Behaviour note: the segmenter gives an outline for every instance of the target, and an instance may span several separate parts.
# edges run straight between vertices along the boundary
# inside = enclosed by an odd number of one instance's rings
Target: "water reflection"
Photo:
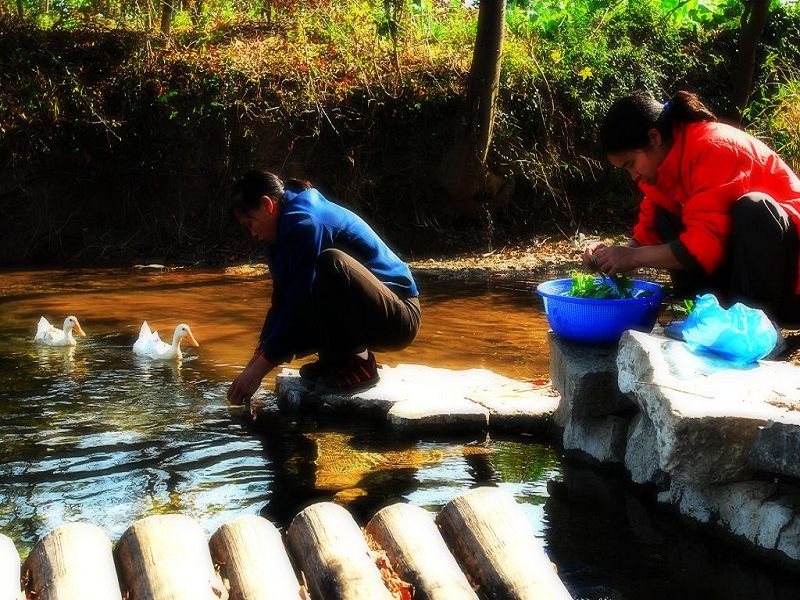
[[[633,493],[626,485],[626,479],[619,474],[567,463],[562,466],[562,477],[549,483],[549,492],[545,507],[552,531],[559,534],[548,536],[548,551],[575,596],[588,600],[627,599],[724,598],[728,600],[790,600],[798,597],[798,580],[795,574],[765,568],[764,562],[748,557],[746,551],[726,543],[716,543],[708,534],[694,531],[685,523],[677,527],[675,517],[654,506],[654,498]]]
[[[162,382],[173,384],[182,382],[181,372],[182,366],[182,361],[155,361],[149,358],[137,355],[133,355],[133,360],[134,366],[141,379],[145,381],[155,378],[161,378]]]
[[[324,498],[347,503],[364,519],[391,499],[404,499],[439,507],[455,493],[491,476],[492,468],[478,468],[459,441],[430,445],[385,440],[371,431],[314,423],[289,423],[279,416],[268,433],[257,433],[224,399],[228,382],[250,358],[271,295],[267,279],[231,271],[222,273],[189,271],[157,272],[103,270],[80,272],[11,273],[0,282],[0,372],[9,382],[0,392],[0,529],[20,543],[22,552],[45,531],[66,520],[85,519],[101,524],[114,539],[135,519],[148,514],[178,510],[199,518],[208,531],[235,513],[260,511],[284,526],[305,503]],[[527,290],[516,294],[457,283],[448,291],[442,286],[430,289],[424,309],[426,322],[417,344],[406,351],[380,355],[384,363],[417,362],[460,369],[482,366],[520,378],[546,370],[546,356],[540,351],[544,338],[543,319],[531,310]],[[176,322],[188,322],[203,345],[186,353],[182,362],[154,361],[133,354],[132,347],[144,319],[155,329],[171,330]],[[32,338],[39,315],[76,314],[89,333],[75,348],[52,348],[33,345]],[[484,329],[475,326],[478,314]]]
[[[229,407],[224,396],[230,380],[249,360],[266,311],[270,290],[265,278],[237,271],[128,272],[107,270],[86,272],[13,273],[0,280],[0,453],[0,531],[14,539],[23,556],[44,532],[66,521],[85,520],[100,524],[114,540],[136,519],[150,514],[179,511],[198,518],[208,533],[238,513],[260,513],[284,528],[302,507],[320,499],[345,503],[363,525],[377,510],[395,501],[410,502],[435,511],[460,492],[478,485],[498,485],[515,495],[577,598],[729,597],[787,598],[787,575],[725,554],[715,555],[706,540],[689,537],[671,521],[653,520],[651,507],[621,495],[623,484],[604,491],[604,475],[584,486],[553,449],[526,437],[400,441],[373,427],[289,417],[273,412],[252,426],[245,417],[245,408]],[[458,282],[443,284],[423,281],[423,325],[417,342],[404,351],[379,355],[385,364],[414,363],[458,369],[484,367],[513,378],[528,379],[547,373],[546,321],[535,305],[531,282],[496,285]],[[165,331],[186,321],[204,345],[185,354],[182,363],[153,361],[131,352],[142,320]],[[73,348],[36,347],[32,340],[39,315],[75,314],[90,333]],[[731,576],[706,578],[705,568]],[[678,580],[681,594],[669,595]],[[268,385],[259,395],[271,398]]]

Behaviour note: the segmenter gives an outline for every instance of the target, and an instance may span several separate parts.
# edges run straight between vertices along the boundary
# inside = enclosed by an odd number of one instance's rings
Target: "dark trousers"
[[[357,260],[340,249],[327,249],[320,253],[316,265],[316,275],[312,290],[312,308],[314,312],[318,350],[321,359],[338,360],[366,350],[399,350],[411,344],[418,333],[421,317],[419,298],[403,298],[381,282]]]
[[[725,307],[738,302],[763,310],[771,318],[779,322],[792,324],[800,322],[800,297],[795,293],[798,273],[798,234],[792,220],[783,208],[768,195],[761,193],[750,193],[738,199],[733,205],[731,211],[732,225],[726,253],[721,265],[711,274],[706,273],[699,267],[670,272],[677,297],[688,297],[704,293],[714,293]],[[659,208],[654,224],[663,242],[676,240],[684,228],[679,217]]]

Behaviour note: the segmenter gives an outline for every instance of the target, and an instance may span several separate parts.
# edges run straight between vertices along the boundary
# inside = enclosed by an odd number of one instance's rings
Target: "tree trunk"
[[[384,0],[384,9],[391,39],[392,40],[393,54],[392,58],[396,73],[398,85],[400,84],[402,75],[401,70],[399,54],[399,23],[404,0]]]
[[[741,29],[738,47],[738,57],[735,76],[734,93],[734,98],[740,117],[747,104],[752,91],[752,85],[756,64],[756,52],[758,43],[767,22],[769,11],[770,0],[744,0],[744,11],[741,18]]]
[[[448,191],[452,205],[443,208],[450,216],[485,219],[495,206],[505,200],[511,190],[503,178],[489,172],[486,161],[492,138],[502,54],[505,6],[506,0],[481,0],[479,9],[478,26],[467,90],[464,120],[456,132],[454,144],[444,157],[440,178],[442,187]]]
[[[24,19],[24,11],[23,0],[17,0],[16,4],[18,17],[20,20]]]
[[[171,21],[173,10],[172,0],[162,0],[162,7],[160,28],[161,32],[164,36],[169,36],[171,24]]]
[[[495,106],[498,90],[501,65],[504,26],[505,0],[482,0],[480,3],[477,33],[469,79],[467,101],[470,116],[469,123],[469,132],[474,144],[473,149],[477,158],[482,165],[485,163],[491,141],[494,122]]]
[[[265,19],[268,26],[272,24],[272,0],[264,0],[262,11],[262,14]]]

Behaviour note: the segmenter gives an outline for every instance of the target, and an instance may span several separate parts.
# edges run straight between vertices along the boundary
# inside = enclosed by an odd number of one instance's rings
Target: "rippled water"
[[[385,480],[404,481],[405,498],[434,507],[448,500],[456,489],[471,486],[470,462],[458,444],[425,444],[374,451],[352,449],[349,444],[354,435],[369,439],[369,431],[325,432],[318,425],[311,434],[298,427],[264,437],[249,429],[239,410],[230,408],[224,398],[228,382],[250,358],[269,298],[267,277],[207,272],[53,271],[8,273],[3,277],[0,319],[0,372],[6,382],[0,391],[0,517],[1,529],[25,549],[47,530],[65,521],[85,519],[100,523],[114,539],[137,518],[153,513],[178,510],[197,516],[209,531],[236,513],[258,511],[272,503],[277,521],[288,521],[307,498],[333,495],[345,503],[398,490]],[[521,304],[521,299],[459,283],[445,290],[432,289],[425,302],[426,326],[412,349],[380,355],[385,363],[414,362],[457,368],[485,366],[519,378],[546,371],[547,359],[541,354],[544,332],[540,319],[529,306],[510,311],[502,308]],[[175,323],[189,322],[202,347],[186,349],[182,363],[158,363],[133,355],[130,347],[144,318],[167,339]],[[31,343],[40,314],[59,325],[67,314],[76,314],[88,335],[74,348],[49,348]],[[551,451],[535,447],[555,474],[558,460]],[[536,483],[518,482],[519,493],[529,493]],[[521,452],[513,443],[508,452]]]
[[[588,598],[693,597],[702,590],[710,598],[790,598],[792,578],[683,531],[625,492],[624,482],[565,464],[554,449],[523,436],[487,440],[399,441],[364,427],[306,420],[262,428],[249,424],[240,409],[229,407],[224,396],[229,381],[250,358],[269,299],[267,277],[242,272],[107,270],[18,272],[2,274],[0,296],[0,531],[13,539],[23,554],[48,530],[66,521],[85,520],[101,525],[114,540],[136,519],[153,513],[178,511],[197,517],[208,533],[238,513],[260,513],[282,526],[311,501],[332,499],[347,505],[362,523],[384,505],[401,499],[436,510],[461,491],[485,482],[504,486],[516,496],[565,579],[578,596]],[[411,362],[450,368],[485,367],[510,377],[527,379],[547,373],[546,322],[532,296],[532,283],[440,283],[423,280],[423,328],[413,347],[378,357],[385,364]],[[144,318],[167,339],[177,322],[189,322],[201,348],[187,348],[181,364],[160,364],[133,356],[131,346]],[[31,342],[40,314],[59,325],[67,314],[77,315],[87,335],[74,350],[40,347]],[[673,595],[675,570],[682,574],[681,595]],[[727,577],[707,576],[723,567],[735,571]]]

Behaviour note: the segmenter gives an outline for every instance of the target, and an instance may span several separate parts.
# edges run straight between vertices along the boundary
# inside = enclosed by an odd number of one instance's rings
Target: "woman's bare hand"
[[[251,361],[245,369],[234,379],[227,392],[227,397],[229,402],[236,405],[240,405],[249,400],[255,393],[258,389],[264,377],[274,366],[265,358],[261,354]]]
[[[593,270],[598,270],[598,266],[595,258],[594,253],[599,250],[608,247],[604,244],[599,242],[590,245],[585,248],[583,255],[583,260],[584,266]]]
[[[638,249],[627,246],[605,246],[594,251],[592,255],[595,263],[601,272],[611,276],[630,271],[638,267],[636,254]]]

